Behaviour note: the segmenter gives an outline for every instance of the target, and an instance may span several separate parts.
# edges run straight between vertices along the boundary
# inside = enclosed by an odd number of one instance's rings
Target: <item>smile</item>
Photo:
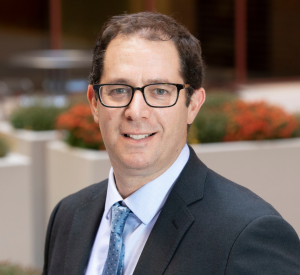
[[[155,134],[156,133],[152,133],[152,134],[135,135],[128,134],[130,135],[124,134],[125,137],[129,137],[135,140],[140,140],[146,138]]]

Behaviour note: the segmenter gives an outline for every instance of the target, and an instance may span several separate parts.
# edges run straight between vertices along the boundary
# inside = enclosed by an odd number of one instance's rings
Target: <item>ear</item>
[[[95,122],[98,123],[99,123],[98,112],[98,103],[92,85],[89,85],[88,88],[87,94],[87,98],[89,102],[92,114]]]
[[[188,119],[187,124],[191,124],[194,120],[200,109],[205,100],[205,90],[202,88],[198,88],[200,89],[194,90],[194,91],[193,95],[192,95],[190,103],[188,107]]]

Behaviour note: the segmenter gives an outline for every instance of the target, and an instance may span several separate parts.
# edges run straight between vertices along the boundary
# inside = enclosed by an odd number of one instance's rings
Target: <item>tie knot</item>
[[[120,235],[123,233],[124,227],[127,219],[130,213],[131,212],[129,208],[125,206],[121,206],[119,202],[116,202],[112,207],[112,213],[111,230],[112,232],[117,233]]]

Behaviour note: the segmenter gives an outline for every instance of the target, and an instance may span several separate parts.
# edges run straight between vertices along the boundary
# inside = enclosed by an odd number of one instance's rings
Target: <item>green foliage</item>
[[[195,140],[201,143],[206,143],[219,142],[223,141],[223,139],[226,133],[227,118],[222,109],[223,104],[229,102],[233,102],[237,98],[234,94],[230,93],[208,93],[204,104],[201,108],[192,126],[193,131],[189,135],[189,141],[193,139],[192,143],[196,143]],[[194,137],[190,137],[191,134]]]
[[[295,116],[296,119],[298,123],[298,127],[293,134],[293,137],[300,137],[300,113],[296,113]]]
[[[223,141],[223,137],[224,137],[226,133],[227,117],[222,113],[218,111],[214,111],[206,109],[203,109],[197,117],[194,122],[195,125],[197,129],[197,138],[200,143],[204,143],[219,142]]]
[[[4,138],[0,136],[0,158],[3,157],[5,157],[8,152],[9,152],[9,148],[8,144]]]
[[[300,113],[292,115],[289,114],[277,107],[272,108],[266,103],[249,103],[238,101],[236,95],[229,93],[209,93],[205,102],[191,127],[188,138],[189,143],[205,143],[220,142],[234,140],[255,140],[258,132],[261,136],[261,139],[270,139],[270,136],[274,138],[281,138],[300,137]],[[277,127],[280,119],[285,121],[285,129],[283,130]],[[275,136],[278,130],[282,132],[279,136]],[[251,110],[255,107],[255,111]],[[239,128],[238,133],[236,128]],[[295,117],[297,121],[295,123]]]
[[[100,150],[105,150],[104,145],[103,147],[102,143],[100,139],[98,143],[86,143],[83,139],[76,136],[74,132],[65,132],[65,139],[64,139],[66,143],[73,147],[76,147],[86,149],[97,150],[102,149]],[[101,131],[99,130],[98,130],[99,132]]]
[[[10,115],[10,120],[11,124],[17,129],[24,129],[36,131],[40,131],[55,130],[55,119],[61,112],[65,110],[64,108],[60,108],[52,106],[47,106],[35,105],[37,106],[23,107],[18,109]]]
[[[36,270],[27,268],[23,268],[17,265],[15,265],[5,262],[0,262],[0,275],[40,275],[41,273],[41,272]]]
[[[207,93],[205,102],[202,107],[200,111],[204,109],[218,111],[221,106],[225,103],[230,102],[232,102],[237,99],[237,96],[235,94],[226,92],[223,93],[219,92],[217,93]]]

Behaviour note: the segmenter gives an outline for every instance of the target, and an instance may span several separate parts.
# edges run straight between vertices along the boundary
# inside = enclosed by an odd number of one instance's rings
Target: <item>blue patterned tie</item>
[[[112,206],[112,216],[111,227],[110,240],[108,254],[103,271],[102,275],[122,275],[123,268],[124,264],[125,249],[122,237],[123,232],[126,221],[130,213],[131,212],[129,208],[121,206],[119,201]]]

